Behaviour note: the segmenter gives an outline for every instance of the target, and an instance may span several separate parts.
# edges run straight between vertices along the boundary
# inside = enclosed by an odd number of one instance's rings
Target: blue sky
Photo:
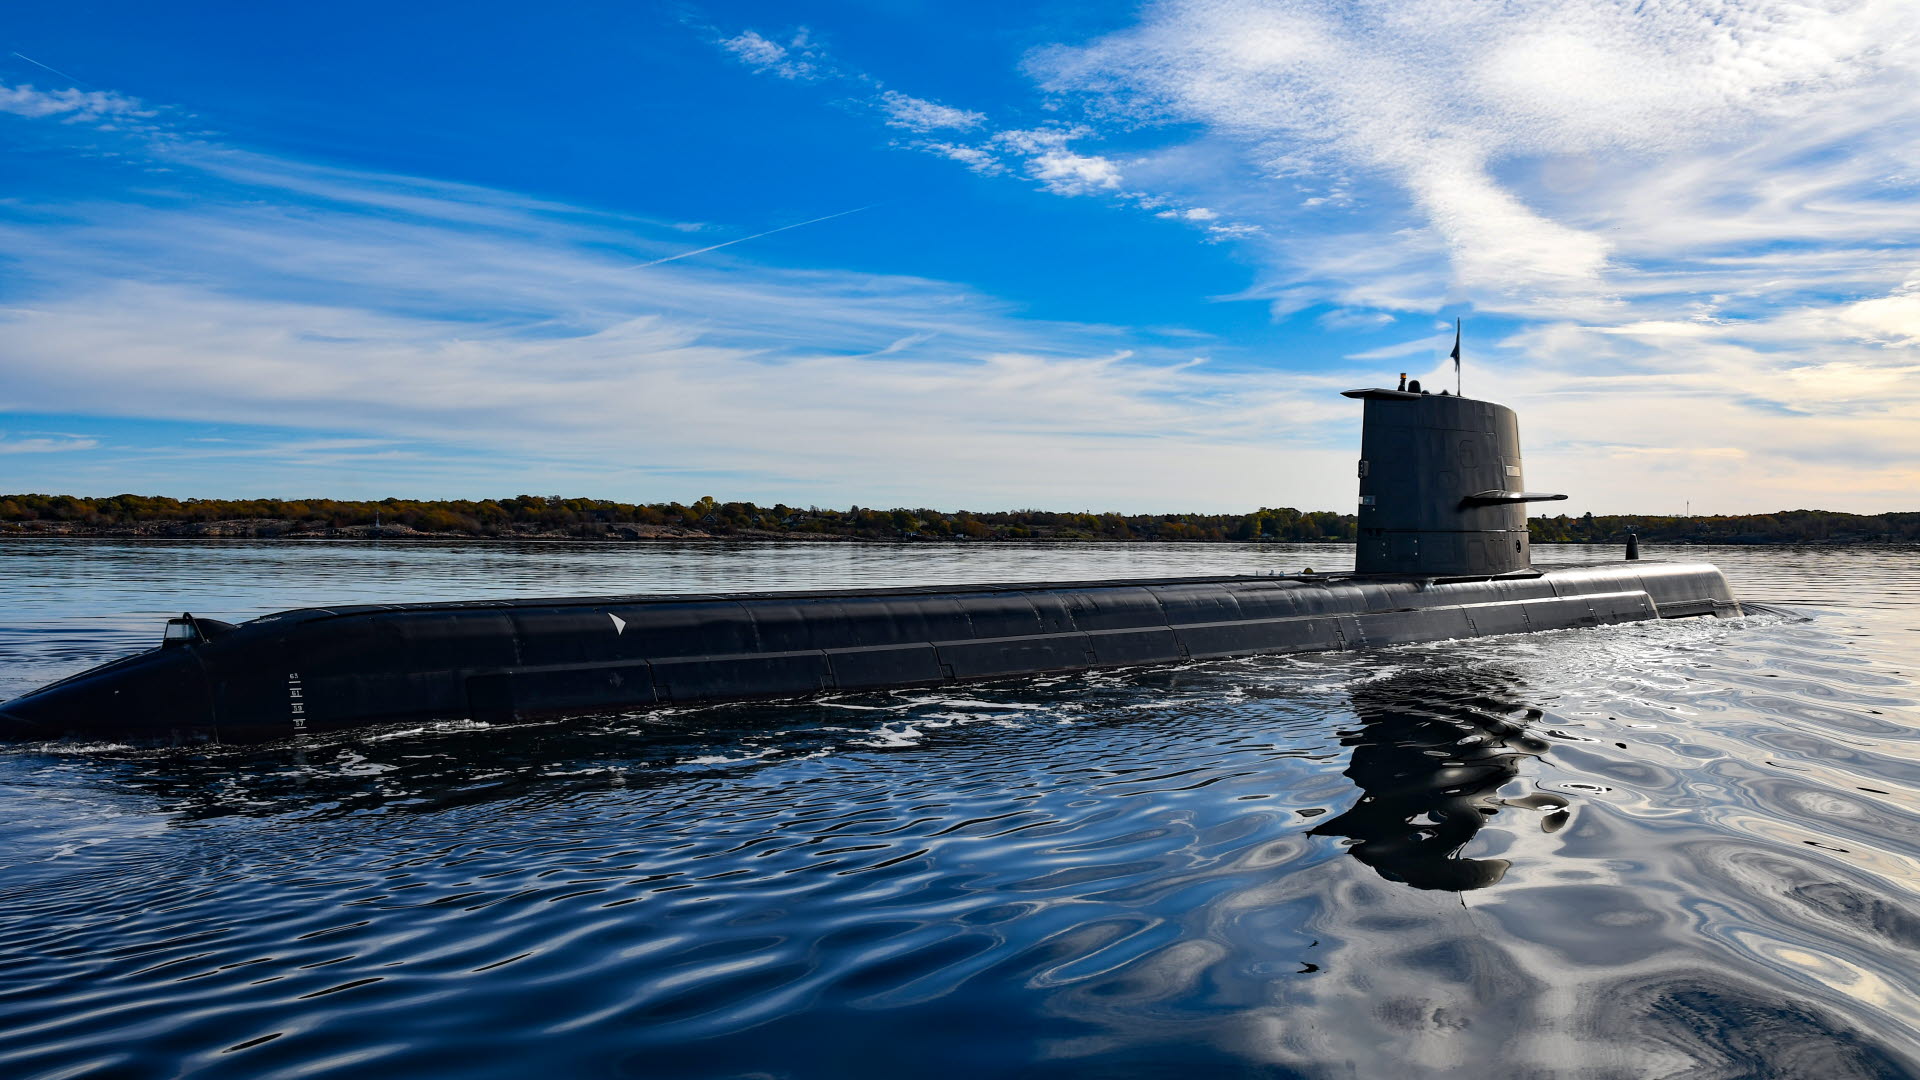
[[[473,497],[534,492],[621,498],[1148,511],[1351,506],[1358,411],[1336,391],[1409,373],[1445,382],[1453,317],[1467,321],[1468,390],[1521,409],[1531,487],[1569,492],[1572,512],[1754,512],[1806,506],[1863,511],[1920,508],[1920,6],[1908,2],[1724,3],[1216,0],[1146,5],[871,3],[793,4],[37,5],[0,25],[0,490],[191,496]]]

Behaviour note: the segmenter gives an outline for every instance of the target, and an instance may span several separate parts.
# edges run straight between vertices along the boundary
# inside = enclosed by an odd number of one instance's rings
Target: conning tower
[[[1356,573],[1452,576],[1501,574],[1531,567],[1525,506],[1530,502],[1566,499],[1565,495],[1525,492],[1516,413],[1492,402],[1413,390],[1355,389],[1343,395],[1365,401],[1360,469]]]

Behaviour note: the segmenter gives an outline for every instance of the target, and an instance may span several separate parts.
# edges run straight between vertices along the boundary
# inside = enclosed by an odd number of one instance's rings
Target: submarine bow
[[[1506,407],[1455,397],[1367,389],[1363,444],[1360,569],[1350,574],[1247,576],[808,592],[595,597],[317,608],[277,613],[235,627],[188,615],[172,621],[163,645],[0,704],[0,734],[13,738],[107,737],[159,743],[256,740],[300,735],[373,722],[468,718],[482,721],[919,686],[1260,654],[1338,650],[1740,612],[1723,575],[1712,565],[1642,561],[1541,569],[1528,564],[1523,503],[1540,495],[1483,484],[1519,481],[1517,423]]]

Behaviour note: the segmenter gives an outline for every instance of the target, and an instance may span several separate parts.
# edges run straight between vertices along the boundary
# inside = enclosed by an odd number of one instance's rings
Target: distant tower
[[[1343,395],[1364,400],[1358,542],[1355,571],[1362,573],[1438,576],[1501,574],[1531,566],[1525,503],[1566,499],[1564,495],[1525,492],[1516,415],[1512,410],[1492,402],[1384,389],[1358,389]]]

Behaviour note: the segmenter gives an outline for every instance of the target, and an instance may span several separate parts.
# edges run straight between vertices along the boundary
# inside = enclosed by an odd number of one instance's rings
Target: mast
[[[1461,319],[1456,316],[1456,339],[1451,354],[1456,373],[1456,396],[1462,396],[1461,381]]]

